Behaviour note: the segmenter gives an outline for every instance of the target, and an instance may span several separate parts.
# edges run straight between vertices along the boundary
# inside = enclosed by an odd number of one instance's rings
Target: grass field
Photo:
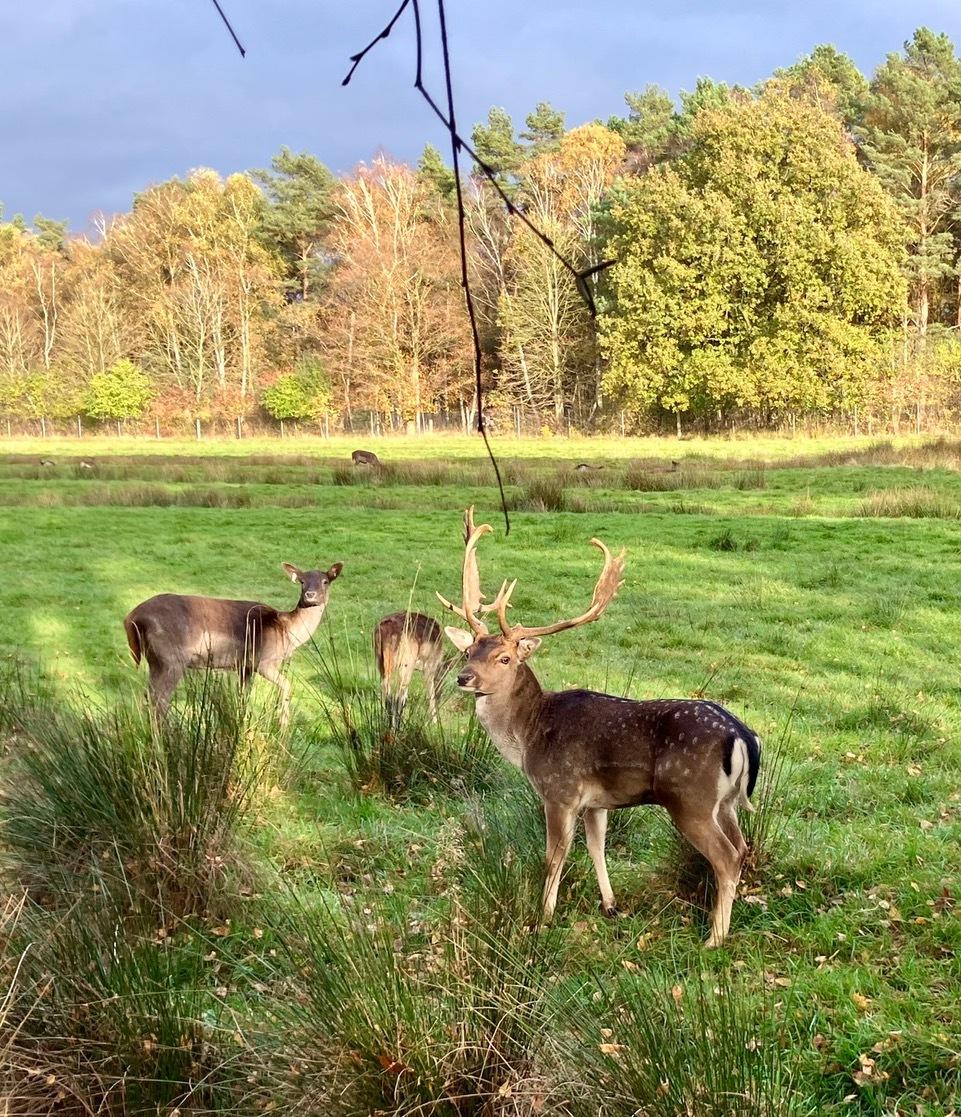
[[[250,783],[237,838],[244,870],[176,916],[152,914],[124,940],[138,963],[120,966],[115,938],[100,965],[103,995],[87,992],[74,1044],[109,1044],[122,1025],[88,1009],[126,986],[135,1051],[109,1072],[99,1063],[108,1112],[266,1111],[278,1104],[302,1113],[951,1114],[961,1095],[961,990],[959,617],[961,613],[961,442],[946,440],[497,441],[512,511],[509,537],[476,439],[361,441],[387,463],[379,474],[352,469],[347,441],[181,443],[49,441],[0,445],[0,655],[41,668],[49,707],[76,704],[78,685],[92,707],[133,709],[146,681],[129,660],[121,620],[134,603],[163,590],[295,603],[280,561],[311,567],[344,561],[316,648],[301,650],[290,669],[295,695],[294,770]],[[585,608],[598,567],[591,536],[629,551],[625,587],[599,623],[547,639],[533,664],[545,687],[587,686],[642,698],[702,694],[726,704],[766,741],[754,864],[745,875],[726,947],[706,952],[706,867],[675,841],[665,814],[639,808],[612,823],[608,863],[623,917],[600,919],[591,866],[580,838],[567,868],[554,928],[529,932],[542,852],[540,814],[521,777],[476,751],[459,777],[435,740],[409,746],[408,761],[427,778],[388,794],[344,765],[342,707],[358,720],[373,704],[371,625],[406,604],[437,615],[434,590],[456,595],[461,565],[460,517],[467,502],[496,529],[479,554],[484,585],[517,577],[516,616],[538,624]],[[9,1088],[62,1112],[80,1091],[76,1057],[52,1056],[38,989],[55,964],[21,965],[24,940],[77,907],[35,892],[21,905],[14,856],[4,966],[12,993],[0,1009],[0,1062],[10,1052]],[[9,728],[3,809],[15,818],[23,735]],[[471,711],[449,684],[441,734],[460,742]],[[211,1062],[154,1058],[188,1034]],[[258,756],[284,747],[261,732]],[[105,949],[93,935],[83,959]],[[604,468],[577,475],[577,461]]]

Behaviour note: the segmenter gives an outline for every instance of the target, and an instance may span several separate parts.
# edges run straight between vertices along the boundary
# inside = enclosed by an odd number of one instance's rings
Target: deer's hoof
[[[602,904],[601,907],[603,913],[605,917],[612,919],[618,918],[620,914],[619,909],[613,905],[606,906]]]

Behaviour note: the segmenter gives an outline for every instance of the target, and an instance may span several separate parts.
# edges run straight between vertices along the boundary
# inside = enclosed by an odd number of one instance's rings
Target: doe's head
[[[338,577],[344,564],[337,562],[328,570],[324,571],[316,570],[304,571],[292,564],[285,562],[280,565],[292,582],[299,583],[301,590],[297,608],[325,606],[328,600],[330,583]]]

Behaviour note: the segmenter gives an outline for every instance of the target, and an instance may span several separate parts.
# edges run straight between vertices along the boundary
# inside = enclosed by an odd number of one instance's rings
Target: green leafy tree
[[[64,251],[68,225],[67,221],[58,221],[45,217],[41,214],[36,214],[33,223],[33,227],[37,240],[41,247],[53,251],[60,252]]]
[[[330,411],[333,395],[331,385],[316,362],[303,360],[292,372],[281,374],[262,394],[262,405],[270,416],[280,421],[289,420],[313,420],[319,418]]]
[[[957,215],[961,169],[961,64],[948,37],[921,27],[905,45],[903,55],[892,54],[873,76],[861,133],[863,152],[868,164],[895,201],[906,223],[913,318],[922,339],[931,319],[931,309],[938,292],[957,271],[952,225]],[[957,300],[957,317],[961,320],[961,306]]]
[[[139,366],[127,359],[122,359],[110,368],[93,376],[90,381],[86,408],[87,414],[96,419],[121,421],[140,418],[149,404],[153,395],[151,381]]]
[[[283,147],[272,160],[270,170],[254,170],[250,176],[264,188],[269,204],[262,218],[264,231],[271,247],[275,248],[286,263],[289,277],[302,298],[307,299],[321,284],[327,265],[323,246],[335,208],[333,199],[335,180],[330,171],[312,154],[292,152],[289,148]]]
[[[861,120],[869,88],[868,82],[851,58],[830,44],[820,44],[808,55],[789,67],[776,70],[767,84],[779,85],[791,95],[807,97],[827,111],[834,111],[849,130]]]
[[[473,146],[479,157],[493,172],[498,183],[509,195],[512,191],[523,160],[523,149],[516,139],[512,119],[503,108],[493,107],[489,110],[487,124],[476,124],[471,135]]]
[[[529,154],[537,155],[556,150],[560,143],[565,131],[565,114],[553,108],[549,102],[538,102],[535,108],[526,118],[526,131],[519,135],[529,146]]]
[[[701,110],[690,124],[690,149],[669,166],[658,166],[623,193],[609,214],[613,233],[605,253],[619,261],[607,275],[607,299],[601,321],[602,342],[610,363],[604,387],[633,408],[660,407],[679,415],[749,407],[768,417],[786,410],[856,405],[879,366],[903,307],[902,223],[877,181],[863,170],[837,119],[807,102],[771,92],[756,100],[730,99],[721,107]]]
[[[453,171],[444,161],[439,151],[432,144],[426,144],[418,164],[418,175],[421,180],[432,188],[445,203],[454,199],[456,187],[456,181]]]
[[[611,117],[606,126],[621,137],[627,148],[644,167],[662,158],[669,152],[676,137],[677,125],[677,115],[675,103],[668,93],[657,85],[649,84],[642,91],[626,93],[624,98],[628,111],[627,117]]]

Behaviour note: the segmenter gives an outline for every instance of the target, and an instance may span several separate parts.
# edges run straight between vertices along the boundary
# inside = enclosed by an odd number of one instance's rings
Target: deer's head
[[[543,636],[592,622],[602,614],[620,587],[624,563],[624,551],[615,557],[599,539],[590,540],[604,555],[604,566],[596,584],[590,608],[580,616],[537,628],[508,624],[506,614],[516,582],[504,582],[493,603],[482,604],[475,548],[481,537],[493,531],[489,525],[473,525],[473,508],[467,508],[464,528],[465,550],[462,581],[462,604],[458,607],[437,593],[443,605],[466,621],[471,631],[453,627],[445,628],[446,635],[457,648],[466,654],[467,661],[456,680],[461,689],[479,696],[489,695],[512,688],[518,669],[540,645]],[[499,634],[490,634],[482,615],[496,613],[500,630]]]
[[[342,563],[336,563],[327,571],[312,570],[308,571],[301,570],[292,564],[284,562],[282,568],[292,582],[299,583],[301,589],[300,598],[297,605],[297,609],[326,606],[328,599],[330,583],[337,578],[342,569]]]

